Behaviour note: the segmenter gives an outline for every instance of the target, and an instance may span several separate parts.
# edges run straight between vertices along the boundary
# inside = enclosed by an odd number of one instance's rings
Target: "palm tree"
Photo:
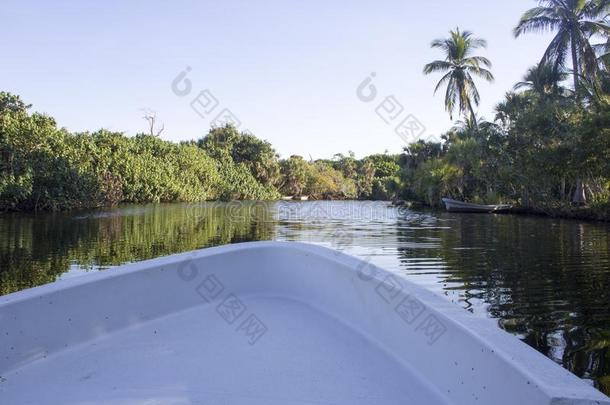
[[[524,89],[526,93],[533,94],[541,98],[566,96],[568,93],[566,89],[559,84],[567,78],[567,74],[562,70],[556,70],[548,64],[544,65],[539,64],[529,68],[522,81],[515,84],[514,89],[515,91]]]
[[[445,54],[445,60],[436,60],[424,66],[424,74],[440,72],[444,74],[434,90],[435,94],[442,86],[446,85],[445,106],[452,120],[454,111],[457,106],[460,113],[470,117],[476,124],[476,115],[472,104],[479,106],[480,96],[473,79],[473,75],[480,77],[490,82],[494,80],[492,73],[487,68],[491,68],[491,62],[485,57],[471,55],[477,48],[484,48],[488,45],[485,40],[474,37],[470,31],[461,31],[457,27],[455,31],[450,31],[450,37],[445,39],[438,39],[431,42],[431,47],[441,49]]]
[[[541,61],[542,65],[551,65],[557,73],[564,68],[567,54],[571,52],[575,96],[579,99],[581,75],[586,78],[594,80],[598,72],[598,64],[596,52],[590,42],[590,38],[595,35],[610,35],[610,28],[606,21],[608,6],[608,0],[540,0],[540,5],[527,11],[522,17],[514,31],[515,38],[530,32],[556,31],[557,33],[546,50]]]
[[[571,53],[575,97],[578,101],[581,97],[581,82],[598,83],[599,62],[594,47],[590,42],[591,37],[598,35],[609,36],[610,30],[607,20],[610,4],[609,0],[540,0],[540,5],[527,11],[522,17],[514,31],[515,37],[530,32],[558,31],[542,57],[541,64],[550,64],[556,72],[564,68],[567,54]],[[586,202],[583,181],[579,178],[576,182],[576,189],[572,202],[580,204]]]

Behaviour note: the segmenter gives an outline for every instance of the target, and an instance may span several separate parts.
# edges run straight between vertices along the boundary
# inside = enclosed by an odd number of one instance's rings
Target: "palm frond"
[[[431,46],[430,44],[431,48],[439,48],[445,51],[448,51],[449,47],[449,45],[445,39],[437,39],[433,41],[432,40]]]
[[[581,30],[589,37],[596,35],[601,35],[606,37],[610,36],[610,26],[606,22],[599,20],[601,21],[582,21],[580,25],[581,25]]]
[[[515,37],[518,37],[523,34],[533,32],[543,32],[556,29],[561,23],[561,19],[558,18],[556,8],[546,7],[535,7],[525,12],[518,24],[513,31]]]
[[[451,80],[453,72],[449,71],[451,72],[449,72],[443,76],[436,86],[434,90],[434,94],[436,94],[440,88],[444,85],[450,80]]]
[[[467,100],[468,98],[468,103],[474,102],[474,105],[478,106],[480,102],[480,95],[472,77],[469,73],[466,73],[465,78],[465,85],[464,87]]]
[[[566,57],[570,43],[570,32],[565,29],[560,29],[547,48],[540,61],[540,65],[546,65],[553,66],[554,71],[559,71],[565,68],[565,63]]]
[[[489,70],[482,68],[469,68],[468,71],[469,72],[475,75],[484,79],[489,82],[493,82],[495,79],[493,75]]]
[[[583,75],[588,79],[595,81],[599,68],[598,62],[597,55],[594,49],[590,43],[587,37],[580,31],[576,31],[575,35],[580,52],[580,64],[579,68]]]
[[[447,86],[445,97],[445,107],[446,111],[450,113],[450,118],[453,119],[453,112],[455,108],[456,101],[457,95],[456,87],[454,78],[451,78]]]
[[[490,60],[484,57],[480,56],[473,56],[467,58],[463,60],[463,64],[479,68],[481,65],[489,68],[493,65],[492,64]]]
[[[448,70],[452,69],[453,65],[449,62],[445,61],[437,60],[432,62],[425,65],[423,70],[424,74],[429,74],[437,72],[444,72]]]
[[[517,82],[513,87],[513,90],[517,91],[525,88],[526,89],[531,89],[534,87],[534,83],[530,81],[519,81],[521,82]]]
[[[608,13],[610,13],[610,1],[606,0],[590,0],[587,5],[583,11],[583,15],[588,18],[594,19],[600,16],[604,19],[608,17]]]

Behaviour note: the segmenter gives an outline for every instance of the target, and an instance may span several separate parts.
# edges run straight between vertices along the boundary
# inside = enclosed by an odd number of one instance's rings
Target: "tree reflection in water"
[[[604,393],[610,393],[610,225],[532,217],[414,212],[401,212],[385,203],[345,202],[304,202],[300,203],[232,203],[164,204],[141,206],[124,206],[116,209],[77,213],[33,215],[3,214],[0,218],[0,295],[55,281],[58,277],[109,268],[117,265],[210,246],[247,241],[277,239],[319,243],[355,255],[367,258],[458,303],[476,315],[497,319],[500,326],[581,377],[592,380]]]
[[[609,225],[543,218],[495,215],[449,214],[437,214],[437,220],[443,228],[423,229],[415,233],[417,238],[437,238],[440,242],[440,248],[431,250],[405,249],[401,253],[408,277],[413,259],[435,253],[442,259],[446,267],[440,276],[439,291],[452,292],[455,299],[473,312],[496,319],[502,328],[518,336],[528,344],[582,378],[592,379],[603,392],[610,393],[610,229]]]

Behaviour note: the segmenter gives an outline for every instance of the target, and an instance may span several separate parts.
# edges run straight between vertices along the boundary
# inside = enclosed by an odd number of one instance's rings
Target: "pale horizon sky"
[[[313,0],[308,2],[266,1],[110,1],[98,2],[5,0],[0,10],[3,32],[1,38],[0,90],[18,94],[36,110],[55,117],[59,125],[75,132],[104,128],[132,135],[146,130],[142,109],[153,109],[165,126],[162,139],[177,141],[199,138],[208,132],[211,120],[226,107],[241,121],[241,128],[271,142],[283,158],[297,153],[307,158],[330,158],[336,153],[355,152],[358,157],[374,153],[398,153],[406,143],[374,111],[385,96],[393,95],[405,107],[400,117],[412,114],[427,128],[424,137],[438,136],[453,125],[444,109],[442,92],[433,97],[433,90],[441,75],[423,76],[423,65],[443,55],[428,46],[433,39],[446,36],[456,25],[488,40],[488,49],[479,52],[493,61],[494,84],[477,81],[482,99],[478,114],[490,120],[493,108],[524,74],[528,67],[538,62],[549,41],[550,35],[529,35],[515,40],[511,31],[524,11],[538,4],[532,0],[494,1],[479,0],[420,2],[416,4],[394,0],[335,2]],[[202,118],[192,109],[189,103],[207,88],[219,102],[215,110]],[[379,93],[374,101],[366,104],[355,95],[358,85],[373,71],[376,75],[373,82]],[[188,96],[177,96],[172,90],[172,80],[188,66],[192,69],[187,76],[193,87]]]

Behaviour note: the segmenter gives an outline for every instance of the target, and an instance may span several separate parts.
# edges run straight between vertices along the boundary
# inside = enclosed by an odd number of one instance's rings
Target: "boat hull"
[[[512,207],[508,205],[487,205],[468,203],[451,199],[443,198],[442,200],[447,210],[447,211],[454,212],[477,213],[487,213],[500,212],[509,210]]]
[[[300,244],[264,242],[214,248],[143,262],[0,297],[0,398],[11,404],[74,404],[215,403],[232,404],[461,404],[480,403],[509,404],[610,404],[607,398],[514,337],[500,330],[494,322],[478,319],[461,308],[382,269],[325,248]]]

